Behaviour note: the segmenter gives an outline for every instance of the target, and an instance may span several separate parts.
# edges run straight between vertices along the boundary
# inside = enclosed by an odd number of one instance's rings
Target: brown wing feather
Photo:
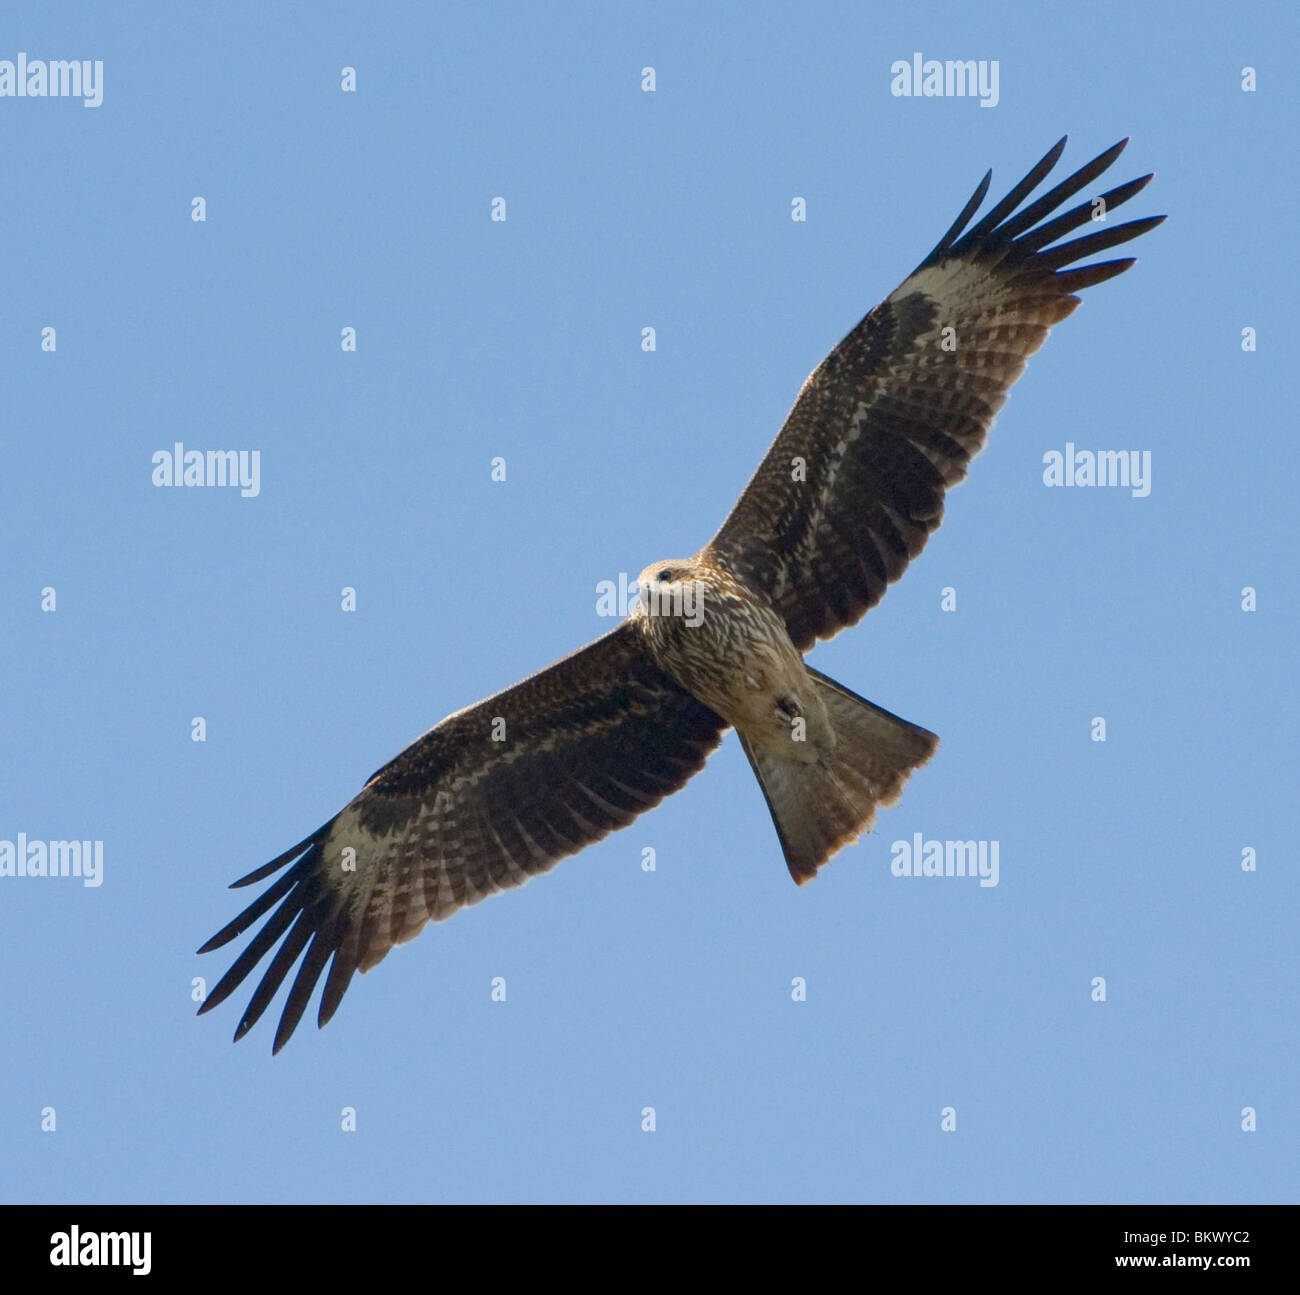
[[[515,887],[633,819],[685,784],[719,742],[726,723],[665,675],[650,659],[635,622],[624,622],[611,633],[507,690],[445,719],[375,774],[355,800],[315,834],[234,884],[249,885],[289,867],[258,899],[199,950],[204,953],[230,942],[275,909],[199,1010],[204,1013],[225,999],[276,944],[281,942],[238,1026],[236,1040],[254,1025],[304,950],[274,1039],[277,1052],[295,1029],[326,963],[330,962],[317,1018],[322,1026],[332,1016],[354,972],[377,965],[394,945],[413,938],[430,919],[439,920],[498,891]]]
[[[1051,170],[1065,145],[1062,139],[989,215],[963,234],[989,186],[987,176],[948,233],[912,275],[839,343],[807,380],[780,433],[728,518],[702,556],[712,555],[772,598],[800,650],[857,622],[919,553],[942,519],[946,490],[963,480],[1010,388],[1052,327],[1080,304],[1074,292],[1127,270],[1133,260],[1116,260],[1075,269],[1062,269],[1081,258],[1139,236],[1164,218],[1095,225],[1096,232],[1044,251],[1045,246],[1093,220],[1094,198],[1039,226],[1039,222],[1107,169],[1128,141],[1121,141],[1016,215],[1016,208]],[[1150,174],[1100,195],[1111,212],[1146,186]]]

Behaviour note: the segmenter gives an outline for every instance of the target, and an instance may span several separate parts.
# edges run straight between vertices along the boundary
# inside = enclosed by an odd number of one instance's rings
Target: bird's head
[[[693,559],[661,560],[651,564],[638,575],[637,582],[640,608],[643,614],[651,616],[673,616],[685,619],[688,624],[698,624],[702,611],[703,587]]]

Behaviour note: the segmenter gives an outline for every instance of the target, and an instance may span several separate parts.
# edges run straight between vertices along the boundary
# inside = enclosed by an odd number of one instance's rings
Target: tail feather
[[[836,734],[836,745],[829,755],[815,763],[800,763],[753,745],[741,732],[741,741],[765,797],[793,879],[802,885],[835,853],[871,827],[877,807],[895,804],[910,773],[926,762],[939,743],[935,734],[891,714],[809,667]]]

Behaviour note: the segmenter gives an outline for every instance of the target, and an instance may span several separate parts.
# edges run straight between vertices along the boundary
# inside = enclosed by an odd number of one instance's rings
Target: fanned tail
[[[837,738],[833,751],[820,762],[800,763],[751,744],[741,732],[741,742],[765,796],[792,878],[801,886],[839,850],[872,826],[877,807],[895,804],[911,771],[925,763],[938,745],[937,736],[888,712],[811,668],[807,671],[817,684]]]

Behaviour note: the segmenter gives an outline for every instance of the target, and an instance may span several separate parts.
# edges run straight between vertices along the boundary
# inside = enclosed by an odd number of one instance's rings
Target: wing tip
[[[229,889],[239,889],[260,881],[297,859],[303,852],[323,840],[338,816],[336,815],[307,837],[266,863],[256,868],[244,876],[229,884]]]
[[[1054,270],[1069,262],[1061,255],[1066,244],[1049,251],[1043,261],[1037,258],[1048,246],[1086,222],[1091,210],[1087,202],[1047,220],[1069,199],[1110,168],[1132,139],[1126,135],[1036,200],[1022,205],[1042,180],[1055,168],[1070,136],[1064,134],[1022,180],[969,229],[965,228],[975,215],[970,204],[919,268],[925,268],[949,256],[977,259],[986,256],[1007,258],[1005,264]],[[1155,175],[1154,171],[1110,190],[1104,197],[1116,207],[1142,191]],[[1076,246],[1075,255],[1079,257],[1125,239],[1104,240],[1100,234],[1091,236],[1094,246]],[[1162,217],[1127,224],[1128,238],[1136,237],[1161,223]]]
[[[1083,289],[1095,286],[1124,273],[1137,263],[1137,257],[1125,257],[1068,270],[1055,272],[1055,282],[1063,291],[1072,294]]]

